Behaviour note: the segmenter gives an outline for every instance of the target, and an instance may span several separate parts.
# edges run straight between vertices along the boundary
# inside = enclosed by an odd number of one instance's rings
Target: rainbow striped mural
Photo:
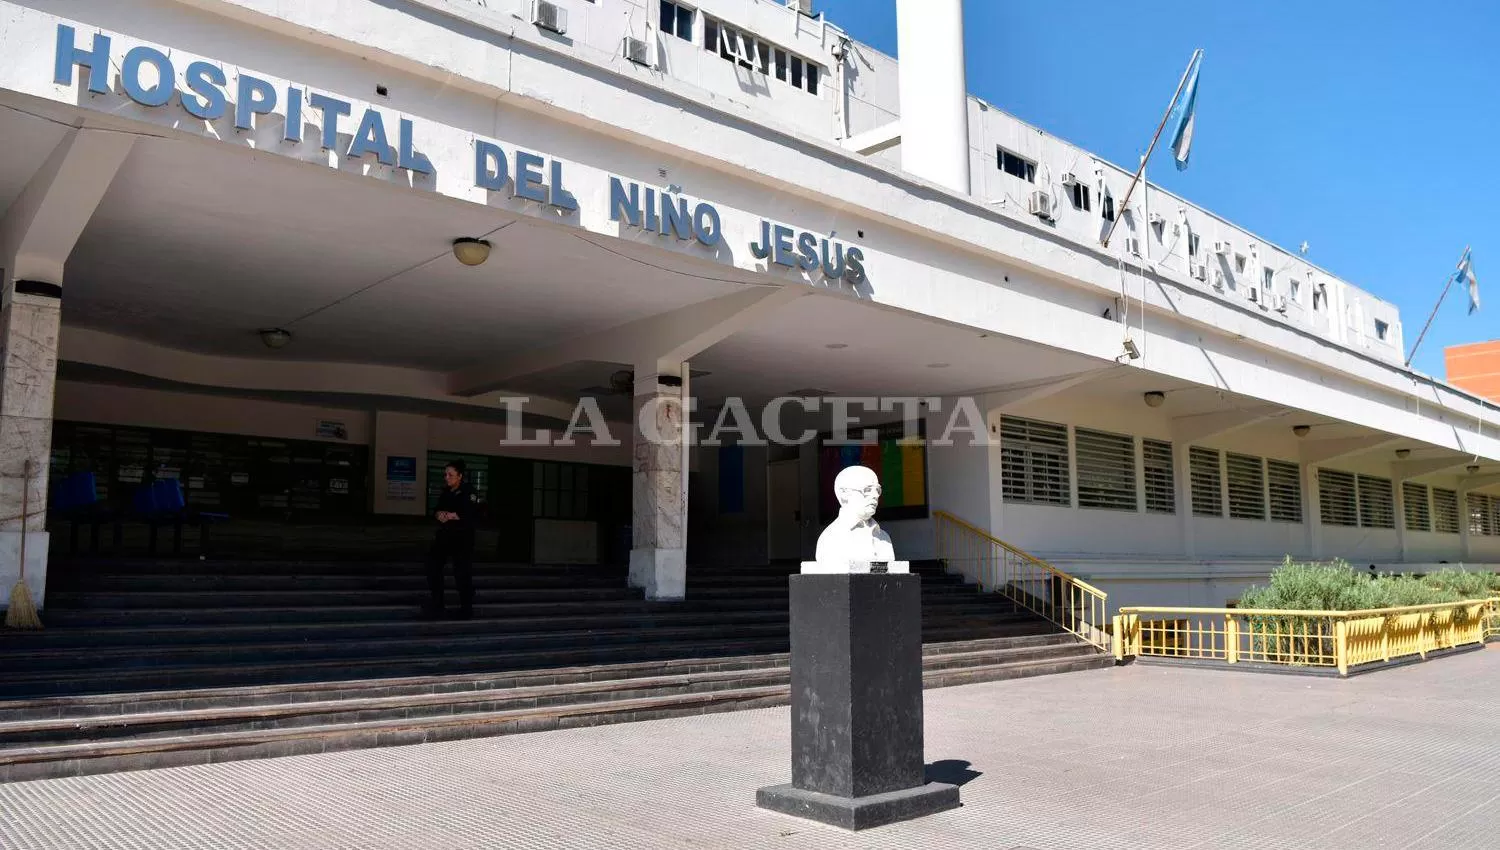
[[[819,490],[821,514],[824,522],[830,521],[838,512],[837,500],[833,490],[833,482],[838,473],[848,466],[862,465],[874,470],[880,478],[883,493],[876,521],[927,517],[926,456],[925,438],[923,434],[908,438],[901,422],[875,429],[879,435],[878,443],[864,445],[836,445],[820,444],[819,469]]]

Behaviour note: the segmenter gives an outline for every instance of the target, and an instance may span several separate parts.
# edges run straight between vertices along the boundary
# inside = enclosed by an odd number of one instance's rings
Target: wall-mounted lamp
[[[1306,425],[1296,425],[1291,428],[1294,434],[1299,437],[1305,437],[1310,431],[1310,426]]]
[[[1162,406],[1165,401],[1165,393],[1161,391],[1149,391],[1144,393],[1143,398],[1145,403],[1148,407],[1157,408]]]
[[[486,262],[491,250],[491,245],[488,241],[465,237],[454,240],[452,247],[453,255],[465,266],[476,266]]]
[[[280,328],[268,328],[262,329],[257,332],[265,346],[272,349],[280,349],[286,346],[291,340],[291,336],[290,332]]]
[[[1127,337],[1123,342],[1124,353],[1132,360],[1139,359],[1141,355],[1139,349],[1134,341]]]
[[[1403,448],[1404,449],[1397,449],[1395,452],[1395,456],[1399,459],[1406,459],[1411,454],[1411,450]]]

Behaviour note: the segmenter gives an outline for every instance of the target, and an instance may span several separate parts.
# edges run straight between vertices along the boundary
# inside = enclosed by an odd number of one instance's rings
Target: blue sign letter
[[[699,203],[694,212],[693,230],[696,238],[701,244],[707,247],[713,247],[722,241],[722,228],[719,214],[713,205],[706,203]]]
[[[550,204],[566,211],[575,211],[579,208],[576,199],[563,185],[562,166],[561,161],[554,159],[550,161]]]
[[[546,188],[542,182],[542,173],[540,169],[544,162],[543,158],[536,154],[524,151],[518,151],[515,156],[516,164],[516,175],[514,183],[514,195],[542,203],[547,203]]]
[[[640,187],[638,183],[632,182],[629,186],[628,194],[624,185],[618,177],[610,176],[610,220],[618,222],[624,220],[630,225],[639,228],[641,224],[640,195]]]
[[[185,73],[187,88],[203,99],[183,94],[182,101],[183,108],[197,118],[205,120],[216,120],[222,118],[226,111],[226,96],[222,88],[227,82],[224,72],[218,67],[210,63],[202,61],[195,61],[188,66]]]
[[[350,158],[358,158],[368,153],[374,153],[382,164],[394,166],[396,162],[395,152],[390,148],[382,117],[376,109],[366,109],[347,153]]]
[[[126,94],[137,103],[148,106],[162,106],[169,102],[175,89],[175,71],[168,57],[156,49],[142,45],[127,51],[121,66],[121,80]],[[150,89],[143,87],[140,77],[142,63],[150,63],[156,68],[158,80]]]
[[[493,191],[502,190],[509,182],[508,165],[504,151],[497,144],[476,140],[475,146],[476,154],[475,180],[476,186]]]
[[[413,123],[410,119],[402,118],[399,124],[399,163],[401,167],[420,174],[431,175],[434,170],[431,162],[425,155],[415,152],[413,136]]]
[[[336,146],[338,133],[337,120],[339,116],[348,116],[352,110],[352,106],[349,102],[317,93],[311,93],[308,99],[310,104],[321,111],[323,117],[322,126],[322,141],[321,145],[323,149],[332,149]]]
[[[76,32],[71,26],[59,23],[57,32],[54,82],[61,85],[73,85],[73,64],[88,68],[90,72],[89,91],[98,94],[109,94],[110,38],[100,33],[94,37],[92,50],[86,51],[75,47]]]
[[[798,262],[794,253],[792,241],[793,232],[790,228],[780,225],[776,225],[773,230],[773,261],[777,264],[789,267],[796,267]]]
[[[277,100],[276,92],[269,82],[253,76],[241,73],[238,80],[235,127],[246,131],[253,129],[253,114],[269,115],[273,113]]]

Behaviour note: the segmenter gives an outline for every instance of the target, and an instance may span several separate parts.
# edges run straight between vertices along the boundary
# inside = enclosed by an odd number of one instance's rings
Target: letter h
[[[75,64],[90,69],[89,91],[98,94],[107,94],[111,91],[109,83],[111,39],[101,33],[94,36],[92,49],[87,51],[76,47],[76,30],[65,24],[58,24],[54,82],[60,85],[73,85],[73,68]]]

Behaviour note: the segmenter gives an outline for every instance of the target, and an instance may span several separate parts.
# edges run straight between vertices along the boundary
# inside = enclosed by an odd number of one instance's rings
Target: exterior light
[[[488,241],[465,237],[454,241],[452,247],[454,256],[463,264],[467,266],[478,266],[486,261],[490,253],[491,245]]]
[[[1165,393],[1161,391],[1149,391],[1144,393],[1143,398],[1145,403],[1148,407],[1157,408],[1162,406],[1165,401]]]
[[[1310,426],[1306,425],[1297,425],[1292,428],[1294,434],[1299,437],[1305,437],[1310,431]]]
[[[274,349],[280,349],[286,346],[291,340],[291,333],[281,328],[268,328],[259,330],[258,333],[264,345],[269,348]]]
[[[1466,465],[1466,470],[1469,474],[1473,474],[1479,472],[1480,466],[1476,464],[1472,464],[1467,466]]]
[[[1411,452],[1410,449],[1406,449],[1397,449],[1395,452],[1395,456],[1399,459],[1403,459],[1408,458]]]
[[[1132,360],[1140,358],[1141,354],[1137,345],[1132,339],[1126,338],[1123,342],[1124,353]]]

